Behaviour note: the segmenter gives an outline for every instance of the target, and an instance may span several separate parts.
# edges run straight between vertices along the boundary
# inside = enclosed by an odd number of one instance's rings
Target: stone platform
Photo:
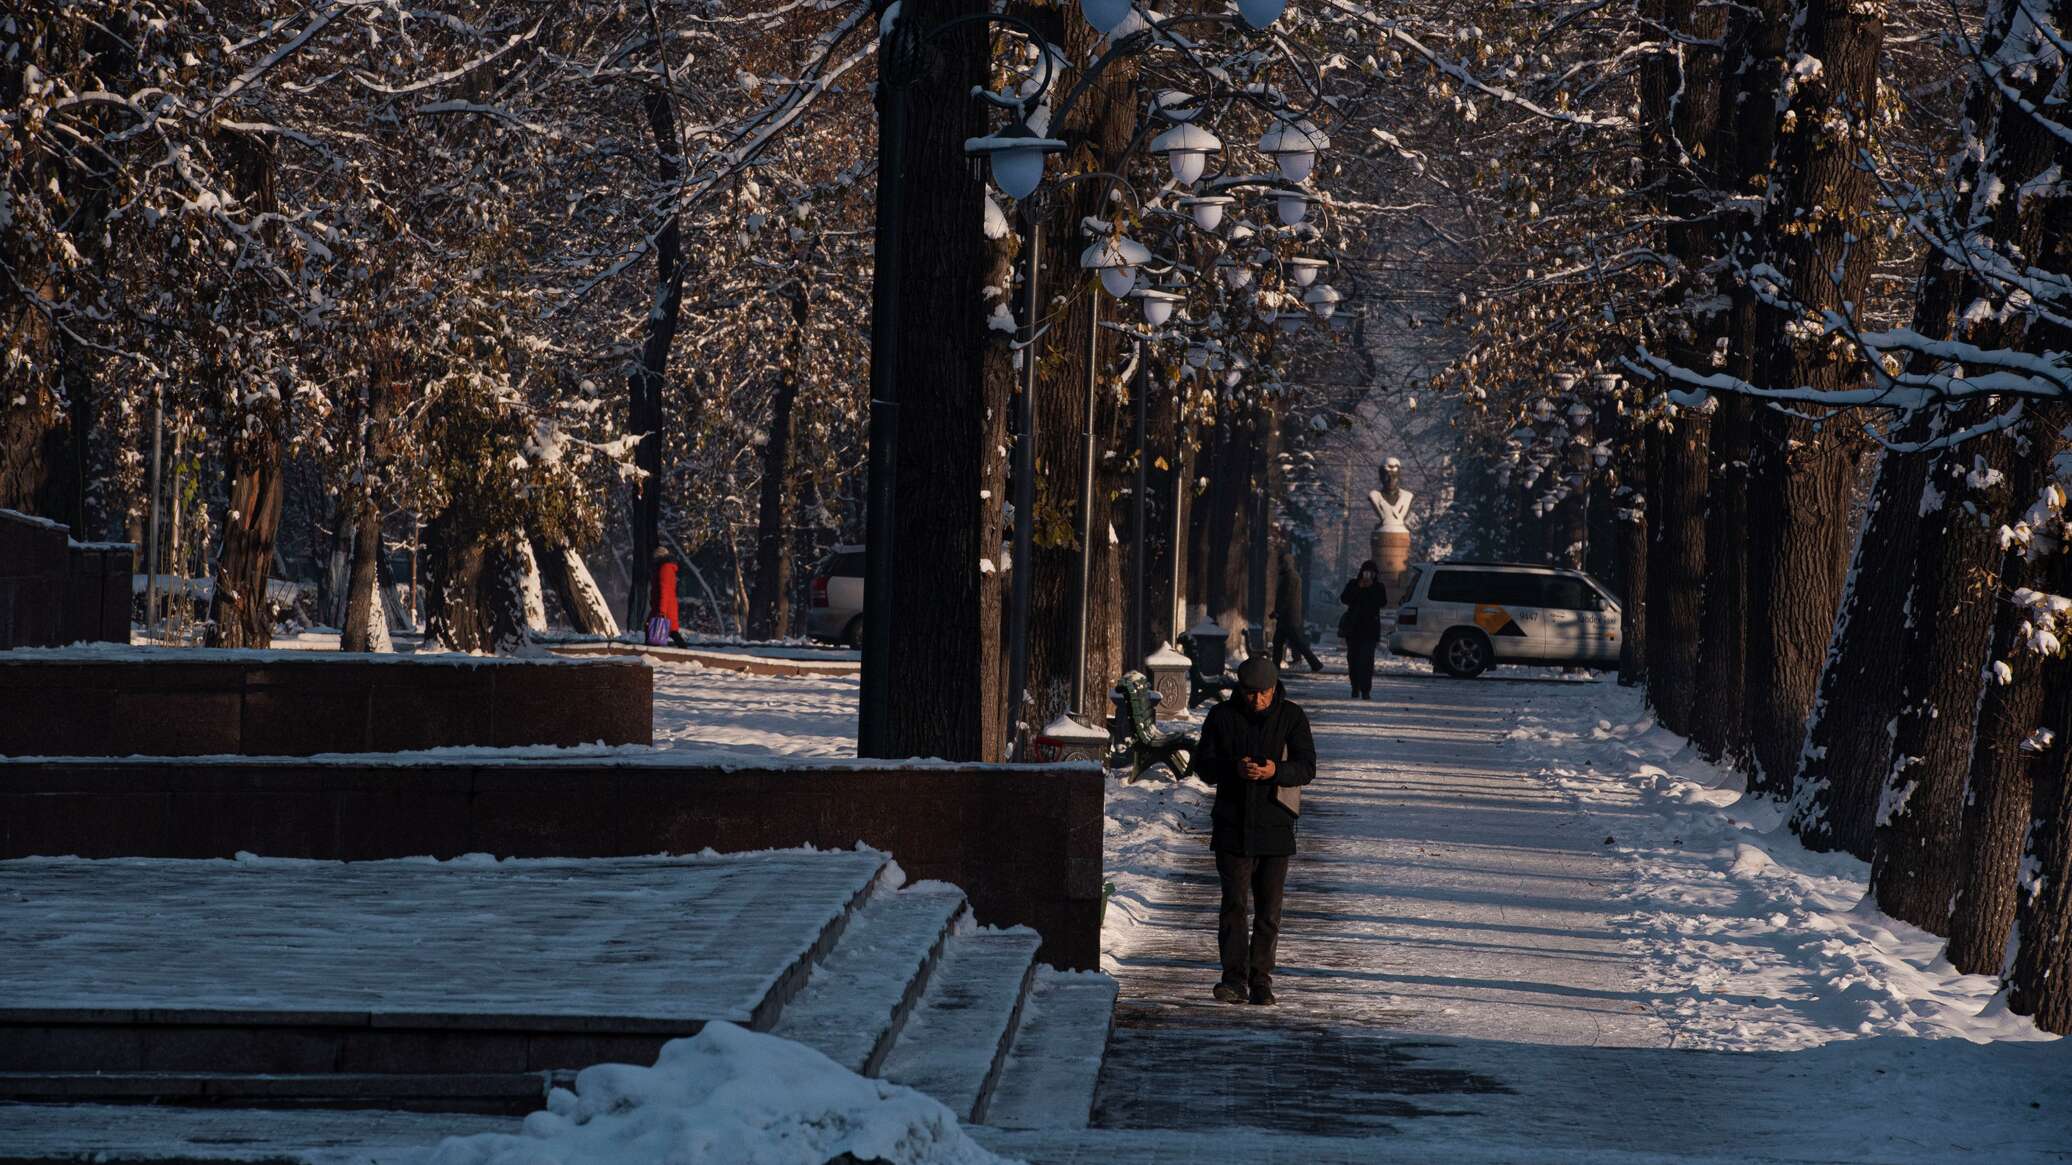
[[[533,1072],[578,1068],[605,1059],[651,1059],[662,1042],[717,1020],[767,1028],[833,942],[884,866],[883,855],[865,852],[596,861],[318,862],[291,861],[39,860],[0,862],[0,929],[9,935],[9,957],[0,963],[0,1072],[341,1073]]]
[[[559,861],[28,860],[0,862],[0,929],[10,937],[0,972],[0,1130],[33,1116],[58,1148],[108,1150],[88,1135],[111,1105],[143,1104],[251,1108],[242,1137],[276,1125],[269,1108],[343,1107],[518,1114],[540,1108],[547,1089],[594,1062],[652,1063],[664,1042],[722,1020],[808,1044],[853,1071],[919,1087],[976,1122],[999,1095],[1017,1126],[1085,1127],[1116,993],[1110,978],[1039,969],[1034,931],[976,927],[961,891],[939,882],[903,888],[884,853],[792,851],[677,858]],[[66,1141],[67,1108],[76,1113],[81,1139]]]

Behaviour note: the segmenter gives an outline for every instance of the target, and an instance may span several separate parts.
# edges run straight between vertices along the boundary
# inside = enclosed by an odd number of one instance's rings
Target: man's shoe
[[[1239,988],[1227,983],[1220,982],[1213,988],[1212,995],[1217,1001],[1226,1003],[1237,1004],[1246,1002],[1246,994]]]
[[[1253,1005],[1271,1006],[1276,1004],[1277,1000],[1270,988],[1259,987],[1251,990],[1248,1002]]]
[[[1309,666],[1310,670],[1313,674],[1323,672],[1323,666],[1321,662],[1313,660]]]

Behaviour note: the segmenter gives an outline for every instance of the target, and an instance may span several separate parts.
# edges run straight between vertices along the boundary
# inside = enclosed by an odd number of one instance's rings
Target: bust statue
[[[1401,486],[1401,462],[1391,456],[1384,463],[1380,472],[1381,489],[1369,491],[1368,498],[1380,521],[1379,532],[1383,534],[1409,534],[1408,518],[1414,498],[1414,494]]]

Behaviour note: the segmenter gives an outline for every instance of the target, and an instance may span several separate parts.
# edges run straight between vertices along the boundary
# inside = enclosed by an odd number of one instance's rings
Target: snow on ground
[[[695,1037],[669,1042],[652,1067],[604,1063],[579,1072],[573,1091],[555,1088],[546,1109],[529,1116],[518,1134],[486,1133],[446,1139],[430,1157],[429,1165],[817,1165],[836,1159],[899,1165],[990,1165],[1001,1160],[972,1141],[949,1108],[915,1090],[853,1074],[805,1045],[723,1023],[711,1023]]]
[[[777,756],[824,758],[854,757],[859,681],[853,676],[758,676],[688,664],[657,663],[654,668],[654,737],[657,748],[736,754],[745,758]]]
[[[1573,710],[1523,715],[1507,735],[1524,771],[1567,796],[1581,811],[1606,817],[1608,845],[1625,860],[1629,881],[1617,895],[1632,911],[1616,919],[1637,957],[1640,985],[1661,998],[1656,1010],[1672,1028],[1677,1046],[1729,1050],[1784,1050],[1877,1035],[1967,1038],[1974,1041],[2055,1039],[2001,1006],[1996,978],[1958,973],[1941,955],[1943,939],[1882,914],[1867,893],[1868,864],[1848,855],[1808,852],[1790,832],[1777,803],[1744,797],[1741,775],[1700,760],[1684,740],[1655,725],[1636,690],[1606,686],[1599,699]]]

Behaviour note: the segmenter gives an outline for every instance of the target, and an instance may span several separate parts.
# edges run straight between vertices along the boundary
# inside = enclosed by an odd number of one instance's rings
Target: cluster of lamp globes
[[[1290,228],[1301,223],[1318,200],[1300,186],[1315,168],[1318,150],[1329,145],[1328,137],[1309,120],[1295,116],[1280,116],[1258,141],[1256,149],[1273,160],[1285,185],[1270,187],[1279,221]],[[1162,287],[1138,286],[1140,270],[1154,258],[1148,248],[1124,235],[1096,241],[1081,256],[1081,266],[1097,272],[1104,288],[1114,297],[1138,299],[1147,324],[1159,328],[1170,320],[1183,296]],[[1067,146],[1018,122],[992,135],[966,140],[966,154],[986,156],[994,184],[1011,199],[1024,200],[1041,184],[1046,157]],[[1151,142],[1149,150],[1166,158],[1176,184],[1189,189],[1205,174],[1209,156],[1223,149],[1218,136],[1193,121],[1201,109],[1189,95],[1170,90],[1157,98],[1157,114],[1174,124]],[[1335,289],[1315,282],[1326,260],[1294,257],[1284,265],[1309,312],[1277,312],[1272,321],[1285,332],[1301,329],[1310,315],[1329,323],[1343,298]],[[1101,34],[1114,39],[1142,27],[1132,0],[1081,0],[1082,15]],[[1176,202],[1203,232],[1217,231],[1234,199],[1224,194],[1183,197]],[[1283,14],[1287,0],[1235,0],[1241,19],[1253,29],[1265,29]],[[1216,264],[1220,276],[1233,291],[1250,284],[1253,270],[1225,255]],[[1233,240],[1253,233],[1241,224],[1232,233]]]

